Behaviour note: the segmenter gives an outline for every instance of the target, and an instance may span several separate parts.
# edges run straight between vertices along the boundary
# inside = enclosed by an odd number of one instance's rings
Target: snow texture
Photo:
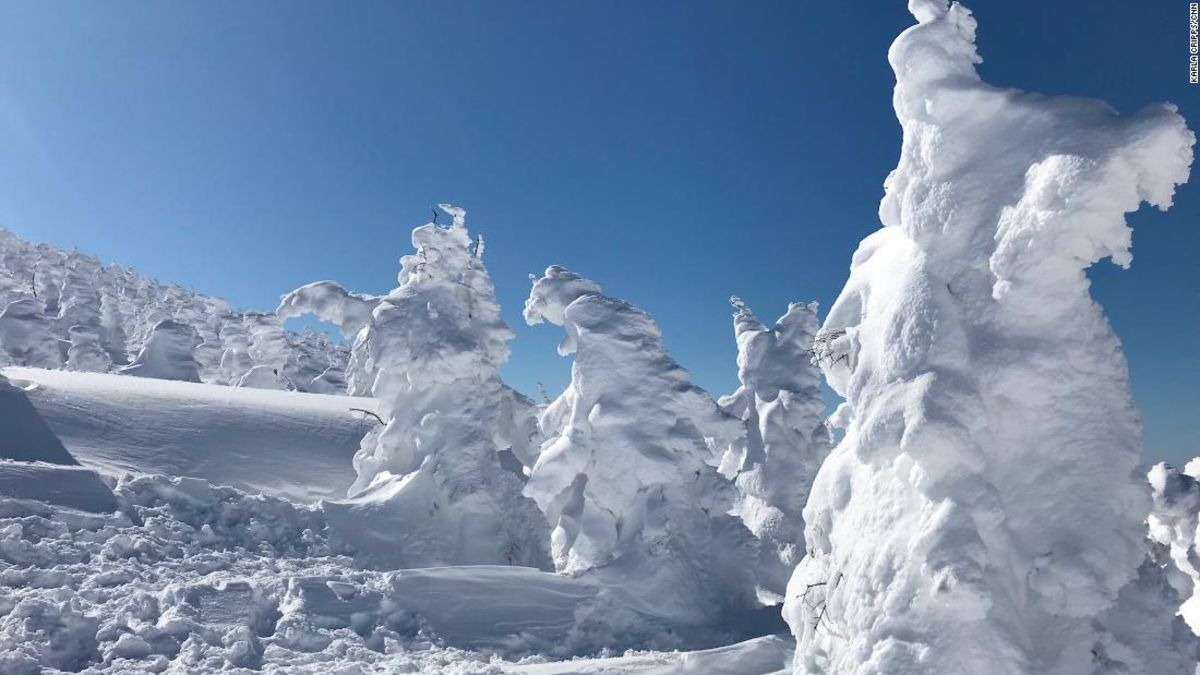
[[[1126,117],[1099,101],[1028,94],[983,84],[976,72],[975,22],[968,9],[936,0],[911,0],[909,7],[919,23],[898,36],[888,54],[897,79],[893,102],[904,133],[899,165],[887,178],[879,215],[884,227],[866,238],[853,257],[850,277],[820,331],[821,361],[830,385],[847,400],[836,416],[846,435],[820,470],[804,513],[808,553],[790,582],[785,613],[797,637],[797,673],[1193,673],[1196,646],[1185,630],[1138,630],[1125,617],[1173,614],[1160,570],[1143,566],[1149,493],[1139,476],[1140,426],[1118,340],[1090,295],[1084,269],[1107,256],[1121,266],[1130,264],[1131,231],[1123,217],[1144,202],[1165,209],[1189,170],[1194,137],[1171,105],[1153,105]]]
[[[819,328],[816,303],[790,303],[788,310],[770,329],[761,323],[739,298],[733,297],[734,323],[738,352],[738,375],[741,385],[734,393],[721,398],[719,404],[725,411],[741,419],[747,428],[746,443],[731,448],[722,462],[722,472],[733,477],[740,496],[734,511],[761,542],[760,584],[774,596],[782,598],[788,579],[805,552],[803,511],[816,473],[832,447],[825,422],[820,369],[814,362],[814,341]]]
[[[552,549],[556,569],[571,574],[620,579],[629,588],[699,622],[719,620],[724,611],[753,604],[753,563],[758,551],[755,540],[738,519],[729,515],[737,492],[713,465],[717,449],[740,440],[745,431],[735,418],[723,413],[707,394],[692,384],[687,373],[668,356],[657,325],[645,312],[625,302],[603,295],[597,283],[555,265],[533,283],[524,314],[530,325],[546,321],[563,327],[565,334],[558,353],[574,355],[571,382],[566,391],[546,408],[539,423],[546,438],[525,490],[541,507],[553,526]]]
[[[133,376],[190,382],[200,382],[199,366],[194,356],[197,339],[196,331],[190,326],[170,320],[164,320],[155,324],[148,338],[132,363],[119,369],[119,373]]]
[[[300,334],[283,330],[280,317],[259,312],[239,312],[221,299],[143,277],[133,269],[114,264],[104,265],[96,258],[46,245],[28,243],[7,230],[0,229],[0,363],[43,368],[65,368],[88,372],[117,372],[145,349],[157,325],[166,320],[192,328],[196,337],[192,353],[201,382],[237,385],[254,367],[265,366],[280,377],[268,378],[259,373],[247,379],[245,385],[272,388],[287,387],[328,393],[344,385],[349,348],[311,331]],[[164,364],[123,372],[155,377],[164,372],[176,376],[192,369],[187,363],[179,365]]]
[[[413,230],[412,243],[417,253],[401,258],[400,285],[379,302],[356,344],[356,352],[363,351],[373,373],[369,379],[383,425],[367,436],[353,463],[358,475],[347,501],[330,503],[325,507],[336,530],[352,544],[362,560],[381,566],[408,567],[457,564],[494,564],[548,567],[545,520],[534,503],[520,494],[524,477],[502,466],[500,453],[529,442],[528,437],[512,439],[507,434],[520,429],[510,390],[502,384],[497,370],[508,357],[512,330],[501,320],[494,290],[482,260],[482,239],[471,240],[465,225],[465,213],[457,207],[441,205],[454,219],[450,227],[429,223]]]
[[[1181,472],[1161,462],[1150,469],[1148,477],[1153,493],[1153,507],[1148,520],[1150,538],[1156,545],[1156,555],[1167,568],[1171,584],[1185,601],[1180,609],[1181,614],[1195,633],[1200,636],[1200,480],[1200,464],[1194,460]]]
[[[613,643],[643,650],[719,644],[744,638],[665,624],[652,603],[618,588],[516,566],[467,566],[381,572],[357,568],[318,508],[216,486],[194,478],[123,477],[113,491],[118,509],[100,514],[0,496],[0,672],[16,674],[84,670],[95,673],[244,671],[326,673],[672,672],[672,664],[712,665],[701,672],[765,673],[780,670],[791,644],[779,638],[757,640],[699,653],[646,653],[552,664],[550,660],[595,654]]]
[[[344,496],[355,477],[351,462],[365,433],[371,428],[375,402],[369,399],[280,391],[260,390],[94,373],[8,368],[3,373],[23,388],[30,401],[77,462],[106,474],[158,474],[199,478],[245,490],[307,502]],[[54,461],[44,452],[15,459]],[[4,408],[6,425],[13,419]],[[0,440],[0,447],[17,447]]]

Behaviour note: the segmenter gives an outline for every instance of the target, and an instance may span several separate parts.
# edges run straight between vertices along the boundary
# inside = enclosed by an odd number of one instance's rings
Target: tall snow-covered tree
[[[791,573],[805,553],[803,510],[816,473],[832,447],[825,422],[820,369],[814,362],[814,341],[819,327],[816,304],[793,303],[771,329],[761,323],[741,300],[735,297],[734,327],[738,350],[738,375],[741,385],[734,393],[720,398],[720,407],[743,421],[747,429],[746,443],[730,448],[721,470],[734,478],[739,494],[735,511],[761,543],[760,583],[771,592],[782,596]]]
[[[367,562],[402,567],[454,564],[505,564],[548,567],[545,541],[548,528],[535,503],[521,495],[523,476],[502,466],[499,454],[514,444],[505,434],[513,426],[504,420],[507,391],[497,371],[508,356],[512,331],[500,317],[498,301],[482,260],[481,242],[468,236],[463,209],[441,205],[454,219],[450,227],[430,223],[412,230],[413,254],[402,257],[399,286],[377,303],[361,337],[375,370],[371,389],[385,425],[368,435],[354,461],[358,476],[349,500],[325,505],[330,524]]]
[[[1147,566],[1144,522],[1150,507],[1149,491],[1137,475],[1141,432],[1119,343],[1090,292],[1084,269],[1105,257],[1122,266],[1130,264],[1131,231],[1123,216],[1145,202],[1165,209],[1188,174],[1194,138],[1172,105],[1157,105],[1123,116],[1101,101],[1032,95],[988,85],[976,74],[975,21],[967,8],[940,0],[910,0],[917,23],[894,41],[888,55],[897,79],[893,101],[904,134],[899,165],[887,178],[880,213],[883,228],[865,238],[854,255],[849,279],[822,327],[826,379],[847,400],[839,416],[846,434],[819,472],[805,512],[808,555],[791,579],[785,613],[797,637],[797,673],[1193,673],[1196,643],[1179,643],[1159,570]],[[1166,622],[1168,630],[1137,629],[1132,616]]]
[[[537,500],[553,526],[552,550],[557,569],[566,573],[610,576],[632,590],[702,622],[714,620],[729,608],[753,604],[753,566],[758,552],[753,536],[730,511],[737,496],[732,484],[714,467],[717,448],[739,440],[744,431],[736,419],[723,413],[705,392],[692,384],[688,373],[669,356],[656,323],[643,310],[603,294],[597,283],[554,265],[534,282],[523,314],[530,325],[548,321],[565,329],[558,353],[574,356],[571,383],[564,393],[546,408],[540,423],[546,438],[524,492]]]

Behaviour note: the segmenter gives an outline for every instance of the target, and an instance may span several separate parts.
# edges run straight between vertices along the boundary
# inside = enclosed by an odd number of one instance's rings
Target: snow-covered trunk
[[[524,313],[530,325],[544,321],[562,326],[566,334],[558,353],[574,355],[570,387],[544,411],[540,425],[547,439],[530,475],[525,493],[536,499],[553,526],[552,549],[557,568],[562,572],[619,578],[621,584],[644,597],[652,598],[664,610],[698,623],[713,622],[727,609],[753,605],[753,570],[758,551],[751,533],[730,512],[735,496],[734,488],[711,464],[715,447],[738,441],[745,432],[735,418],[724,414],[667,353],[658,327],[646,313],[627,303],[604,295],[595,283],[555,265],[534,282]]]
[[[967,9],[935,0],[912,0],[909,7],[920,22],[897,38],[888,55],[898,80],[893,100],[904,134],[900,164],[888,178],[880,212],[883,228],[865,239],[853,257],[850,279],[823,325],[820,356],[831,386],[847,400],[838,416],[847,434],[821,469],[804,513],[809,554],[792,577],[785,614],[798,638],[796,672],[993,673],[1192,672],[1171,631],[1137,632],[1124,622],[1119,603],[1137,599],[1128,612],[1154,616],[1147,593],[1121,592],[1128,585],[1161,589],[1161,574],[1141,566],[1146,556],[1143,524],[1151,500],[1138,474],[1140,427],[1118,341],[1089,292],[1084,269],[1105,256],[1122,265],[1130,263],[1130,233],[1123,216],[1145,201],[1165,209],[1189,170],[1193,137],[1173,107],[1162,104],[1122,117],[1101,101],[1035,96],[988,86],[975,73],[974,20]]]
[[[549,566],[545,551],[546,523],[535,504],[521,495],[522,479],[501,465],[499,452],[505,449],[503,415],[507,393],[497,371],[508,356],[512,332],[500,317],[494,290],[480,257],[481,247],[468,236],[462,209],[444,205],[455,221],[449,228],[429,223],[412,231],[412,242],[418,253],[403,257],[398,287],[378,303],[360,337],[359,349],[367,350],[375,372],[371,387],[386,426],[367,436],[354,464],[359,475],[346,502],[326,505],[332,527],[369,563],[403,567],[454,564],[505,564]]]
[[[820,369],[813,362],[813,347],[818,328],[816,304],[791,303],[786,314],[769,329],[759,322],[740,299],[734,298],[740,388],[732,394],[721,398],[720,405],[727,412],[743,420],[747,430],[746,442],[730,449],[722,464],[722,472],[734,477],[739,494],[735,512],[761,542],[760,584],[770,593],[782,597],[790,575],[805,552],[803,510],[816,473],[832,447],[825,422]]]

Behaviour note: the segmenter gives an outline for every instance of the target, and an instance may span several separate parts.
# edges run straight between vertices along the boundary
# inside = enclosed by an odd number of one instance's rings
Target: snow
[[[715,468],[718,449],[742,438],[745,432],[738,421],[721,410],[668,355],[657,326],[645,312],[625,302],[604,295],[597,284],[557,265],[533,282],[524,315],[530,325],[546,321],[563,326],[565,336],[558,353],[574,355],[571,382],[565,392],[545,409],[539,424],[546,438],[524,491],[537,501],[553,526],[552,549],[556,569],[566,573],[616,579],[646,597],[654,597],[664,610],[699,623],[719,621],[724,611],[753,605],[753,561],[757,556],[757,542],[740,521],[728,514],[735,499],[735,489]]]
[[[237,311],[222,299],[144,277],[134,270],[117,264],[103,265],[97,258],[43,244],[30,244],[0,227],[0,363],[49,368],[67,368],[89,372],[121,372],[143,376],[236,385],[253,368],[260,367],[259,373],[245,380],[249,386],[277,387],[284,380],[289,388],[330,392],[345,380],[337,375],[314,382],[325,370],[345,371],[349,355],[346,347],[312,331],[301,334],[283,331],[281,319],[270,313]],[[172,328],[165,334],[159,329],[158,339],[172,344],[147,345],[164,321]],[[261,366],[277,373],[280,378],[263,378]],[[136,368],[122,369],[137,355],[143,355]],[[195,333],[190,345],[183,335],[188,327]],[[195,359],[196,375],[185,351]],[[179,365],[163,359],[181,357]],[[146,365],[146,358],[156,359],[156,364]]]
[[[889,49],[904,145],[880,206],[881,229],[865,238],[853,256],[846,285],[820,326],[815,303],[795,303],[770,327],[734,297],[739,389],[715,403],[670,356],[654,318],[581,275],[555,265],[533,280],[523,318],[563,328],[558,354],[571,359],[571,385],[541,407],[506,385],[499,375],[513,339],[463,208],[441,204],[453,222],[416,227],[393,291],[376,297],[321,280],[284,294],[275,313],[236,311],[223,300],[145,278],[133,270],[0,232],[0,672],[575,673],[1189,674],[1200,672],[1200,457],[1182,472],[1159,464],[1142,480],[1140,425],[1118,339],[1090,295],[1086,268],[1104,259],[1128,267],[1132,236],[1124,215],[1147,203],[1165,210],[1189,173],[1194,138],[1170,104],[1122,116],[1103,102],[998,89],[980,81],[970,10],[941,0],[909,0],[916,21]],[[354,346],[284,330],[282,321],[308,313],[336,325]],[[821,375],[844,402],[823,421]]]
[[[447,673],[572,672],[575,661],[552,665],[548,660],[595,653],[610,643],[670,649],[687,641],[661,628],[651,605],[618,589],[522,567],[461,567],[390,571],[362,570],[344,555],[317,508],[213,486],[199,479],[123,477],[114,490],[120,510],[101,515],[0,497],[0,672],[40,672],[41,667],[106,672],[198,672],[240,667],[275,672],[432,672]],[[784,666],[791,641],[775,637],[700,653],[645,653],[579,662],[590,672],[660,672],[671,663],[743,665],[725,672],[776,672]]]
[[[1200,539],[1200,467],[1200,463],[1193,459],[1182,472],[1160,462],[1149,470],[1148,479],[1153,491],[1153,505],[1148,521],[1150,539],[1156,544],[1155,551],[1161,563],[1167,566],[1169,578],[1173,587],[1185,601],[1180,608],[1181,614],[1195,633],[1200,636]]]
[[[344,497],[355,476],[351,463],[360,439],[374,423],[350,408],[374,410],[374,400],[304,393],[233,388],[224,386],[99,374],[8,367],[2,372],[14,381],[25,381],[30,400],[74,457],[83,465],[116,475],[127,473],[198,477],[215,483],[304,501]]]
[[[788,579],[805,552],[803,510],[817,471],[832,447],[825,422],[820,370],[814,363],[813,345],[818,331],[817,304],[790,303],[788,311],[768,330],[738,297],[731,300],[737,311],[733,318],[738,349],[738,374],[741,385],[733,394],[720,398],[720,407],[743,421],[747,429],[746,443],[730,447],[722,462],[722,472],[733,477],[740,496],[734,511],[761,542],[759,582],[773,597],[782,599]]]
[[[1187,179],[1194,137],[1170,105],[1153,105],[1125,117],[1100,101],[1026,94],[985,85],[975,72],[974,19],[966,8],[933,0],[913,0],[909,6],[919,22],[899,36],[888,52],[897,80],[893,103],[904,134],[899,165],[887,178],[879,215],[884,227],[866,238],[853,257],[849,281],[832,307],[819,336],[817,355],[830,384],[847,401],[835,417],[846,435],[821,468],[804,512],[808,553],[790,581],[785,613],[797,637],[796,672],[979,673],[1192,673],[1197,644],[1171,620],[1172,595],[1158,567],[1147,567],[1144,522],[1150,506],[1149,491],[1137,475],[1142,435],[1118,341],[1089,292],[1085,268],[1105,257],[1127,266],[1131,236],[1123,217],[1144,202],[1166,209],[1176,185]]]
[[[497,372],[508,356],[512,330],[502,321],[492,284],[482,259],[482,240],[469,237],[463,210],[446,204],[441,207],[454,218],[450,227],[430,223],[412,230],[413,254],[401,258],[400,285],[378,303],[355,345],[355,355],[364,354],[371,374],[356,374],[361,382],[370,382],[384,426],[365,438],[353,464],[357,472],[351,499],[325,505],[333,526],[359,553],[359,559],[378,566],[401,567],[474,564],[511,564],[549,568],[546,521],[533,501],[521,495],[524,477],[502,467],[500,453],[531,443],[517,404]]]
[[[189,325],[170,320],[164,320],[155,324],[148,338],[132,363],[119,369],[119,373],[132,376],[192,382],[200,382],[199,365],[194,356],[197,339],[196,330]]]

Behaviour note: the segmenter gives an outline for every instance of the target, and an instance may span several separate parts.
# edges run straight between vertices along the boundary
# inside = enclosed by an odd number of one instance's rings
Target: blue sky
[[[3,2],[0,14],[0,224],[28,238],[83,250],[251,307],[272,307],[282,291],[327,277],[362,291],[390,289],[411,228],[425,221],[434,202],[451,201],[469,209],[469,224],[488,238],[487,260],[507,317],[519,335],[505,377],[528,393],[542,380],[552,392],[569,380],[569,362],[554,355],[559,329],[525,326],[519,317],[530,274],[558,262],[596,279],[611,293],[644,307],[659,320],[673,354],[715,395],[736,385],[728,295],[741,294],[763,319],[775,318],[791,299],[832,301],[844,281],[853,247],[877,225],[876,207],[899,146],[885,49],[910,20],[902,2],[549,2]],[[1119,2],[991,0],[975,3],[985,79],[1045,93],[1098,96],[1126,112],[1157,100],[1174,100],[1194,127],[1200,126],[1200,87],[1186,84],[1186,2],[1146,2],[1133,12]],[[1182,188],[1171,213],[1135,213],[1135,265],[1125,272],[1104,263],[1094,271],[1095,292],[1124,341],[1147,430],[1148,458],[1178,461],[1200,453],[1200,348],[1200,188],[1199,184]]]

